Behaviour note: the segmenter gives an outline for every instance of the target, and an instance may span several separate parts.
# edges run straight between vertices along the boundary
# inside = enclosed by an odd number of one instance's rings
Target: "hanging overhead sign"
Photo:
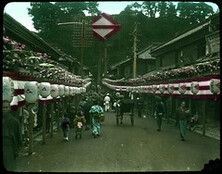
[[[120,25],[118,24],[117,23],[113,18],[108,15],[104,13],[101,14],[101,15],[95,18],[94,18],[92,26],[93,34],[93,35],[102,41],[104,41],[108,38],[112,36],[114,34],[120,29]]]

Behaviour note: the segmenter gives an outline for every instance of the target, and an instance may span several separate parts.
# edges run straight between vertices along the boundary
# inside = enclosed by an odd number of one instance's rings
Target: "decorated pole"
[[[57,84],[53,84],[52,86],[51,84],[51,89],[50,94],[55,101],[56,98],[59,94],[59,89]],[[50,132],[50,136],[53,137],[53,128],[54,114],[54,102],[52,102],[51,105],[51,115],[50,128],[51,128]]]
[[[31,81],[33,82],[26,82],[24,86],[24,89],[25,99],[28,104],[29,118],[29,154],[30,156],[33,152],[33,131],[34,119],[34,115],[32,111],[33,106],[36,101],[37,101],[38,97],[38,85],[37,87],[38,83],[35,81]]]

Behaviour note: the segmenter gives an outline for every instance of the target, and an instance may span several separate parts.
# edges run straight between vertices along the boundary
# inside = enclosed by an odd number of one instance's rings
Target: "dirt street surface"
[[[116,124],[115,113],[109,112],[104,114],[106,115],[105,122],[102,123],[101,132],[101,136],[97,138],[93,138],[91,134],[93,130],[83,131],[82,139],[75,139],[74,134],[74,129],[71,129],[68,142],[63,142],[62,131],[55,132],[52,138],[47,134],[46,143],[47,144],[41,145],[41,135],[40,140],[34,147],[34,153],[29,156],[22,154],[17,161],[17,170],[20,172],[124,172],[129,171],[133,172],[140,171],[199,171],[203,169],[205,164],[220,157],[220,142],[212,138],[204,137],[199,134],[187,131],[186,140],[184,142],[180,140],[179,131],[178,127],[175,127],[173,123],[167,123],[163,120],[163,129],[159,133],[157,130],[156,120],[152,117],[144,118],[139,118],[135,115],[135,121],[134,126],[131,126],[130,118],[129,114],[125,114],[124,117],[123,124],[118,126]]]

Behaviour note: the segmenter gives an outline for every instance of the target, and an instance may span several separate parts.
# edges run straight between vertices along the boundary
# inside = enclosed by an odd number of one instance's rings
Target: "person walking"
[[[182,101],[180,107],[178,108],[176,113],[179,119],[179,127],[181,139],[181,141],[185,141],[185,137],[187,126],[187,118],[188,120],[190,110],[185,108],[186,103],[184,102],[186,101]]]
[[[16,169],[16,158],[18,157],[20,148],[21,148],[22,144],[22,140],[20,124],[18,119],[14,116],[13,115],[13,111],[11,111],[10,104],[10,102],[5,100],[4,102],[3,100],[2,109],[3,112],[2,117],[2,143],[3,161],[3,165],[7,171],[15,171]]]
[[[64,140],[68,141],[68,137],[70,129],[70,119],[69,119],[67,114],[66,113],[61,124],[61,127],[63,131],[63,134]]]
[[[79,111],[76,115],[75,119],[74,120],[75,135],[75,139],[77,139],[78,135],[81,139],[82,137],[82,131],[83,127],[86,123],[86,120],[83,112],[81,111]]]
[[[104,99],[104,104],[105,112],[109,111],[110,105],[110,99],[111,101],[109,94],[110,93],[107,93]]]
[[[138,97],[137,100],[137,107],[138,113],[138,117],[142,117],[142,112],[144,104],[143,99],[142,101],[141,97]]]
[[[156,115],[157,124],[158,128],[157,131],[161,131],[162,125],[162,119],[165,113],[165,107],[163,101],[162,103],[162,99],[161,97],[157,97],[156,105],[155,114],[156,114],[155,117]]]
[[[105,113],[104,112],[102,107],[98,105],[98,101],[99,103],[98,99],[94,99],[93,101],[93,105],[90,110],[89,113],[90,113],[92,117],[93,133],[92,133],[95,139],[97,137],[95,136],[100,136],[101,131],[100,124],[100,120],[101,114]]]
[[[86,120],[85,129],[85,130],[89,130],[89,126],[90,122],[89,119],[90,121],[89,109],[90,111],[90,105],[89,101],[87,97],[83,97],[79,104],[79,108],[84,114]]]

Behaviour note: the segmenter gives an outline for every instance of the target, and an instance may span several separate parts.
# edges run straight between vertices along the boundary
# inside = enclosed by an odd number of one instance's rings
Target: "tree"
[[[98,6],[99,6],[98,2],[94,2],[96,1],[92,2],[88,2],[87,5],[88,13],[92,15],[90,16],[98,16],[101,12],[102,11],[98,10]]]
[[[177,12],[176,7],[172,2],[168,2],[167,6],[168,5],[167,11],[166,14],[167,12],[167,17],[174,18],[177,16]]]
[[[57,25],[56,23],[56,19],[58,18],[60,11],[61,10],[52,4],[53,3],[47,2],[32,2],[30,3],[31,7],[32,8],[28,8],[28,14],[32,17],[33,23],[35,29],[41,32],[47,32],[49,31]]]
[[[190,24],[200,23],[201,22],[208,17],[214,13],[212,7],[203,2],[197,3],[183,2],[179,2],[177,8],[178,14],[179,12],[179,17],[190,21]]]
[[[167,7],[168,9],[167,4],[167,2],[165,1],[159,1],[157,5],[159,14],[159,17],[166,17],[167,13]]]
[[[158,6],[158,2],[152,1],[144,1],[142,5],[142,8],[145,14],[146,15],[151,18],[155,18],[156,14],[157,14]]]

